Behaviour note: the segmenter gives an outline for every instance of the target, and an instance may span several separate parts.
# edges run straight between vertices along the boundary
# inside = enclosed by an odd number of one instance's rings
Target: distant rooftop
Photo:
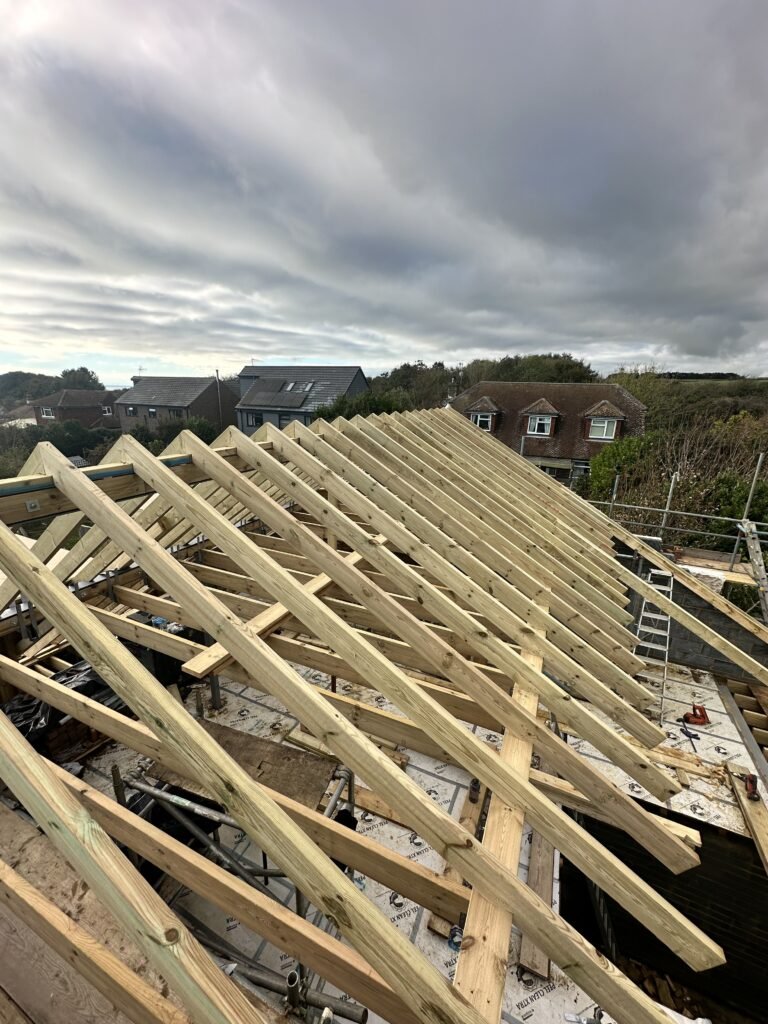
[[[185,407],[196,399],[217,379],[213,376],[205,377],[179,377],[165,376],[163,377],[133,377],[134,386],[120,396],[116,404],[123,405],[148,405]]]
[[[237,408],[288,410],[301,409],[305,411],[312,411],[322,406],[329,405],[347,392],[358,374],[364,375],[360,366],[276,366],[246,365],[240,372],[241,380],[253,382],[243,395]]]
[[[81,408],[93,406],[100,406],[113,400],[113,391],[88,389],[64,389],[49,395],[34,399],[31,404],[35,407],[64,408]]]

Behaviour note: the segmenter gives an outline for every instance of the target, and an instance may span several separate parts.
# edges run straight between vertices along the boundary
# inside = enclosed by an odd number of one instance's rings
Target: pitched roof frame
[[[438,446],[438,437],[433,434],[419,435],[408,428],[403,420],[393,417],[385,419],[373,416],[364,421],[356,418],[353,422],[368,435],[372,428],[380,427],[385,438],[396,441],[400,447],[398,458],[410,465],[416,460],[421,464],[419,470],[432,480],[439,489],[445,492],[447,483],[452,484],[451,493],[457,497],[460,492],[462,505],[469,508],[481,522],[490,524],[494,531],[492,543],[514,560],[520,551],[534,553],[538,550],[546,554],[541,560],[547,568],[589,601],[588,608],[594,603],[620,623],[626,625],[632,618],[623,608],[628,602],[622,587],[607,571],[602,551],[588,551],[586,543],[575,540],[571,550],[557,522],[546,533],[537,528],[524,509],[516,518],[511,518],[511,509],[503,504],[503,498],[488,487],[488,478],[475,475],[476,466],[466,466],[462,463],[455,470]]]
[[[259,846],[292,877],[300,881],[302,889],[392,985],[407,984],[423,1021],[438,1024],[481,1021],[433,968],[333,864],[263,790],[114,638],[52,574],[27,554],[20,541],[4,529],[0,535],[0,562],[18,581],[60,631],[64,633],[138,716],[160,730],[167,745],[198,775]],[[278,694],[282,691],[278,679],[296,688],[300,678],[186,572],[85,476],[71,477],[79,472],[49,445],[43,452],[44,464],[58,486],[129,551],[157,579],[184,597],[182,602],[212,623],[212,628],[231,643],[240,662],[271,681]],[[370,756],[381,773],[392,763],[371,744]],[[325,731],[346,727],[346,720],[331,713]],[[167,471],[157,459],[159,471]]]
[[[494,896],[553,960],[565,959],[574,978],[620,1020],[663,1021],[653,1004],[591,953],[586,943],[513,879],[509,870],[451,819],[437,813],[424,794],[368,750],[368,742],[342,712],[345,698],[298,683],[282,657],[302,657],[360,672],[368,685],[388,693],[409,717],[378,718],[382,728],[447,751],[459,764],[482,773],[504,802],[554,832],[562,827],[554,793],[570,793],[562,779],[545,783],[546,799],[500,756],[473,743],[447,706],[498,719],[519,742],[556,750],[565,775],[627,828],[657,821],[605,782],[537,719],[499,686],[502,679],[530,682],[549,709],[557,708],[563,720],[601,732],[586,703],[569,699],[536,666],[537,657],[573,674],[618,716],[642,729],[644,738],[632,744],[610,729],[602,738],[647,781],[673,792],[675,785],[642,750],[659,739],[631,714],[648,697],[631,675],[635,660],[624,627],[625,588],[636,583],[608,555],[613,528],[571,501],[556,525],[549,517],[558,496],[529,477],[457,413],[375,417],[369,436],[357,424],[265,431],[251,440],[233,430],[209,448],[188,435],[181,438],[178,464],[169,466],[128,441],[129,475],[145,479],[116,487],[68,465],[48,445],[40,448],[46,474],[77,510],[70,521],[92,521],[90,558],[121,569],[118,581],[144,572],[159,601],[176,601],[181,614],[213,626],[224,652],[180,654],[189,666],[236,658],[225,670],[246,679],[268,677],[269,690],[302,705],[300,718],[362,776],[375,784],[472,883],[478,899]],[[581,862],[700,969],[721,961],[721,951],[629,872],[571,830],[556,835],[557,846]],[[97,653],[109,653],[106,637],[137,628],[106,609],[82,604],[25,550],[37,570],[27,577],[17,562],[8,575],[75,647],[86,642],[85,624],[102,623]],[[431,459],[459,467],[479,495],[484,472],[499,487],[493,519],[479,517],[479,498],[469,498],[453,490],[449,531],[437,516],[440,491],[433,477],[420,497],[413,477],[417,451]],[[219,581],[238,574],[208,564],[213,542],[266,600],[250,619],[262,618],[262,629],[243,624],[231,609],[249,598],[230,592],[227,602],[200,582],[204,573]],[[512,558],[524,549],[530,569],[546,569],[559,615],[518,586]],[[376,966],[381,937],[360,906],[362,926],[346,925],[369,963]],[[436,985],[433,991],[450,1017],[433,1016],[436,1004],[415,1007],[416,1018],[470,1020],[469,1010]],[[503,540],[509,568],[499,600],[489,564],[496,535]],[[203,536],[210,555],[195,566],[167,546]],[[228,764],[215,743],[202,754],[217,798],[233,802],[210,765]],[[247,519],[259,519],[283,536],[283,543],[237,529]],[[399,659],[434,665],[434,682],[417,678],[397,666]],[[575,577],[603,599],[583,616]],[[238,788],[236,810],[247,817],[258,790]],[[521,483],[537,496],[536,508],[517,515]],[[37,552],[51,559],[65,527],[60,523]],[[586,573],[581,558],[553,558],[573,541],[591,559]],[[310,893],[299,851],[289,874]],[[180,753],[176,721],[160,747]],[[402,465],[406,486],[387,486],[395,465]],[[660,848],[669,828],[651,824],[652,841]],[[680,843],[678,869],[696,862]],[[483,970],[466,960],[462,972],[477,980]],[[12,557],[2,535],[0,565]],[[624,660],[627,672],[610,662],[609,650]],[[474,652],[471,662],[447,638]],[[70,597],[85,619],[74,623]],[[128,588],[110,582],[118,601]],[[589,624],[594,629],[595,648],[588,647]],[[122,510],[110,494],[130,501]],[[293,636],[274,631],[299,626]],[[154,600],[135,591],[135,602]],[[492,927],[497,942],[505,930]]]
[[[704,585],[693,576],[601,512],[563,487],[564,495],[554,489],[559,486],[504,446],[496,443],[487,448],[480,461],[485,463],[489,472],[502,473],[510,483],[506,491],[511,513],[519,506],[519,486],[525,486],[536,495],[536,515],[540,517],[539,526],[543,531],[557,519],[564,523],[572,535],[578,535],[596,550],[605,537],[621,540],[652,564],[670,573],[675,580],[759,639],[768,644],[768,627]],[[652,600],[675,620],[742,668],[760,682],[768,685],[768,669],[693,615],[658,592],[642,579],[615,559],[613,566],[613,577],[623,585]],[[452,411],[449,420],[429,414],[429,418],[436,420],[441,431],[448,430],[475,454],[476,437],[466,433],[475,429]]]

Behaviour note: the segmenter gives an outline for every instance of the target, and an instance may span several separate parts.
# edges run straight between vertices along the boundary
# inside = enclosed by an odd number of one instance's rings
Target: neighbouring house
[[[589,472],[589,462],[608,443],[620,437],[644,434],[646,407],[622,387],[607,383],[551,383],[486,381],[472,386],[457,397],[451,404],[454,409],[557,479],[568,481]]]
[[[235,422],[235,407],[237,400],[236,385],[214,377],[137,377],[132,377],[133,387],[124,392],[116,402],[120,427],[123,433],[127,433],[141,424],[155,433],[164,423],[183,421],[193,418],[204,418],[221,429]]]
[[[25,404],[10,410],[2,416],[2,426],[24,427],[36,425],[38,421],[35,412],[35,410],[31,404]]]
[[[34,400],[33,405],[36,423],[41,426],[47,426],[53,423],[74,420],[88,428],[102,427],[115,430],[119,426],[115,408],[115,403],[118,392],[86,389],[64,389],[55,393]]]
[[[306,425],[311,422],[317,409],[330,405],[343,396],[351,397],[369,390],[369,384],[360,366],[274,366],[248,365],[239,374],[241,397],[237,407],[237,421],[241,430],[250,433],[265,423],[271,423],[282,429],[294,419]]]

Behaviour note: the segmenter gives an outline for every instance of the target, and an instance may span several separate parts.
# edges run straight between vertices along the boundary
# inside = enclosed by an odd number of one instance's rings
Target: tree
[[[411,394],[403,388],[397,388],[383,392],[369,391],[352,397],[342,396],[330,405],[318,408],[314,413],[314,417],[332,421],[339,416],[349,419],[357,415],[365,416],[378,413],[389,413],[399,411],[407,411],[415,407]]]
[[[76,368],[66,369],[61,372],[59,379],[61,388],[95,390],[104,390],[104,387],[96,373],[84,366]]]

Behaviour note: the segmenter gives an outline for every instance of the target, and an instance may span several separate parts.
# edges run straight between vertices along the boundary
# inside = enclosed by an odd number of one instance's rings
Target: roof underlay
[[[473,1024],[498,1020],[512,922],[621,1024],[666,1024],[669,1017],[517,877],[521,828],[528,823],[696,971],[722,963],[722,950],[573,820],[560,805],[599,817],[630,833],[674,873],[695,869],[698,859],[690,830],[649,813],[575,752],[554,726],[580,736],[662,801],[681,788],[653,753],[666,734],[642,714],[654,698],[634,677],[645,665],[633,652],[628,589],[666,600],[612,556],[612,541],[619,538],[764,640],[766,629],[456,413],[446,409],[258,430],[251,438],[230,427],[210,446],[184,431],[160,458],[123,436],[100,466],[79,470],[49,444],[38,445],[18,480],[0,483],[0,608],[0,633],[18,629],[16,595],[30,602],[20,622],[48,623],[18,657],[0,656],[0,677],[204,787],[349,941],[348,947],[41,757],[0,714],[0,776],[166,980],[193,1022],[265,1021],[118,849],[116,841],[148,858],[389,1021],[428,1024]],[[440,854],[471,889],[429,871],[261,785],[246,772],[122,644],[124,638],[166,652],[197,680],[221,673],[272,695]],[[452,921],[467,914],[454,984],[447,980],[333,863],[334,856]],[[443,810],[370,739],[372,735],[458,763],[493,792],[483,843]],[[136,714],[131,720],[52,681],[44,658],[72,645]],[[395,716],[313,684],[298,674],[295,665],[311,667],[384,694],[401,712]],[[670,601],[669,614],[764,683],[768,670]],[[214,640],[207,648],[128,619],[138,609],[200,628]],[[6,525],[53,514],[31,551]],[[482,742],[467,726],[494,728],[503,738],[499,751]],[[530,768],[535,751],[553,774]],[[83,524],[91,527],[71,546],[70,538]]]

